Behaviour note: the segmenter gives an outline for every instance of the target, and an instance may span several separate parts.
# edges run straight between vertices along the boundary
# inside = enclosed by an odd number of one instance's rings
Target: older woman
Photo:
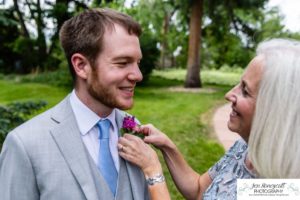
[[[228,123],[228,127],[231,131],[236,132],[243,138],[237,141],[220,160],[205,173],[201,175],[194,171],[187,163],[173,142],[163,133],[151,125],[146,125],[141,127],[141,131],[149,135],[143,140],[147,143],[152,144],[161,150],[176,186],[186,199],[236,199],[236,178],[256,178],[254,170],[248,158],[247,144],[250,133],[258,95],[262,100],[265,96],[261,93],[258,93],[261,80],[266,69],[266,52],[257,51],[257,55],[250,62],[241,78],[240,83],[233,88],[226,94],[225,98],[232,103],[232,109]],[[150,193],[157,194],[157,192],[168,197],[168,194],[160,191],[167,191],[163,178],[160,164],[156,154],[150,147],[137,137],[127,134],[122,138],[120,138],[118,146],[121,151],[119,155],[141,167],[144,172],[146,177],[156,181],[153,185],[149,185]],[[276,40],[271,40],[260,44],[268,46]],[[272,63],[276,63],[278,58],[274,57]],[[165,199],[161,195],[159,199]],[[268,113],[267,108],[263,111]]]
[[[260,176],[270,178],[300,178],[300,172],[299,168],[300,164],[300,150],[299,146],[300,142],[300,88],[300,42],[287,40],[272,40],[258,46],[258,53],[263,55],[263,65],[264,71],[258,95],[253,123],[249,140],[249,157]]]

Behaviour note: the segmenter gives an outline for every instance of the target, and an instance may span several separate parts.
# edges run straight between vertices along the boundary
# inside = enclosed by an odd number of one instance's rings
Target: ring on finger
[[[124,149],[125,151],[125,146],[122,145],[119,149],[119,151],[125,152]]]
[[[122,145],[121,151],[124,152],[125,152],[125,148],[127,147],[123,146]]]

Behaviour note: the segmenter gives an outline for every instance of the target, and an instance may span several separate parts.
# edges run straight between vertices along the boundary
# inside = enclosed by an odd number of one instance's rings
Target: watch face
[[[165,177],[161,174],[159,174],[153,177],[150,177],[146,179],[148,185],[154,185],[156,183],[160,183],[165,181]]]

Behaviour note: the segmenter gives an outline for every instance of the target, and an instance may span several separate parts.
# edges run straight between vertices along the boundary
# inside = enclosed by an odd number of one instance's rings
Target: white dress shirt
[[[119,173],[119,157],[117,148],[118,138],[118,129],[116,123],[115,112],[115,108],[110,115],[105,118],[101,118],[95,113],[86,106],[77,96],[74,89],[70,96],[70,103],[76,119],[81,135],[81,137],[90,155],[98,167],[98,161],[99,149],[100,145],[98,137],[99,137],[99,129],[97,125],[100,119],[106,119],[110,120],[111,124],[110,130],[109,145],[115,166]]]

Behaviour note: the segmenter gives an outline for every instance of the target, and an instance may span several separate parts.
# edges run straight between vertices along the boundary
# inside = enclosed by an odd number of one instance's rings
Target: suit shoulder
[[[57,110],[61,110],[62,104],[64,100],[58,104],[42,113],[30,119],[17,127],[10,132],[9,134],[17,134],[19,138],[33,136],[37,134],[41,134],[46,131],[48,131],[60,122],[56,121],[53,117],[55,112],[57,114]]]

